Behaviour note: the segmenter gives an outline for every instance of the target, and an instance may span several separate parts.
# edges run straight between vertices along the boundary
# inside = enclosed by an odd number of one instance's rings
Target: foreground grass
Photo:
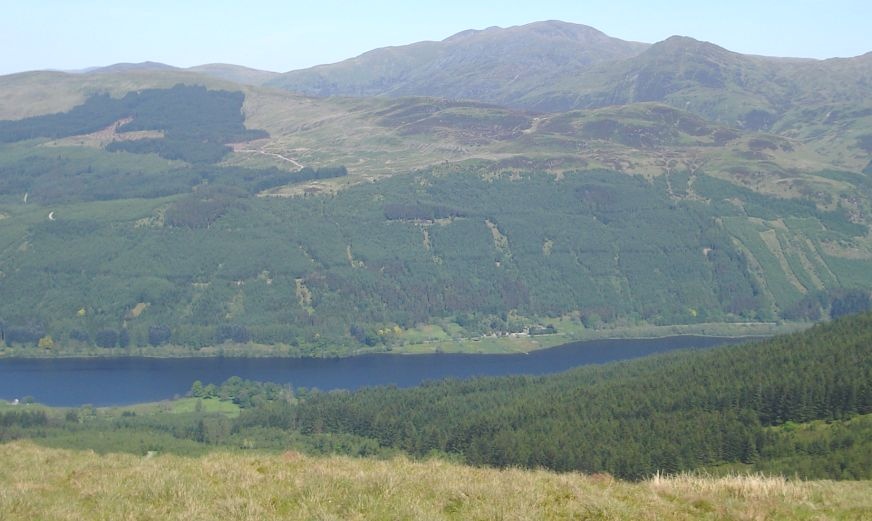
[[[0,520],[143,519],[168,520],[231,519],[379,519],[853,519],[872,518],[872,485],[868,482],[793,482],[778,478],[746,477],[715,478],[690,476],[658,477],[643,483],[627,483],[604,476],[588,476],[538,471],[479,469],[438,460],[416,462],[403,458],[388,460],[306,457],[293,452],[280,455],[246,455],[215,453],[198,458],[163,455],[152,457],[47,449],[26,441],[0,445]]]

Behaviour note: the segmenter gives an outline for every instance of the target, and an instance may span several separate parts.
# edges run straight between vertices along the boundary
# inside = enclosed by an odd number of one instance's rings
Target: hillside
[[[224,80],[244,85],[261,85],[278,76],[279,74],[274,72],[259,70],[237,65],[227,64],[206,64],[188,68],[187,70]]]
[[[809,203],[765,197],[709,177],[696,179],[693,197],[688,197],[688,175],[651,180],[607,171],[568,172],[559,177],[536,171],[494,172],[491,166],[438,169],[350,187],[329,198],[255,198],[248,191],[269,179],[263,171],[246,181],[245,170],[181,167],[172,179],[161,176],[157,158],[151,176],[179,181],[165,187],[181,192],[172,196],[143,192],[140,183],[98,185],[107,168],[84,156],[78,177],[85,187],[90,175],[107,200],[93,200],[94,189],[77,194],[30,190],[32,203],[8,202],[0,231],[4,275],[0,285],[18,298],[0,303],[7,343],[27,347],[47,334],[62,346],[89,345],[100,335],[116,338],[125,333],[130,346],[170,342],[202,347],[223,340],[222,327],[241,326],[237,340],[294,345],[307,354],[361,347],[383,350],[414,343],[421,324],[437,325],[428,335],[459,339],[553,324],[562,333],[602,327],[764,321],[785,317],[812,319],[868,305],[868,295],[842,288],[868,288],[867,259],[833,254],[834,245],[859,243],[867,231],[840,212],[822,211]],[[183,174],[210,179],[208,186],[187,194]],[[166,329],[173,333],[158,341],[150,332]],[[112,157],[135,159],[132,152],[114,152]],[[729,201],[737,196],[747,201],[741,209]]]
[[[14,354],[107,353],[160,344],[193,350],[224,341],[265,344],[284,354],[326,354],[394,350],[530,350],[579,338],[675,331],[734,334],[781,330],[867,308],[872,287],[872,185],[869,180],[872,115],[861,95],[869,57],[825,61],[783,60],[739,55],[711,44],[678,37],[649,46],[623,44],[587,27],[545,22],[521,27],[468,32],[420,47],[506,58],[522,51],[504,46],[532,39],[529,51],[554,53],[542,66],[559,75],[566,52],[578,57],[579,81],[532,75],[525,96],[568,86],[589,89],[573,98],[586,108],[544,114],[482,102],[426,97],[308,97],[258,85],[264,74],[221,64],[182,70],[159,64],[122,64],[84,73],[27,73],[0,77],[0,288],[19,297],[0,302],[0,332]],[[535,68],[542,56],[512,62]],[[490,68],[473,60],[477,75]],[[32,350],[41,340],[52,349]]]
[[[872,413],[872,341],[872,315],[867,313],[769,340],[702,351],[676,352],[601,366],[584,366],[554,376],[489,378],[435,382],[409,389],[375,388],[346,393],[319,393],[297,405],[295,427],[305,434],[339,433],[376,439],[382,446],[398,448],[421,457],[435,450],[457,455],[468,463],[507,467],[543,467],[563,471],[606,472],[627,479],[640,479],[659,471],[675,472],[731,464],[806,477],[823,475],[836,478],[865,479],[872,476],[869,419],[835,426],[828,432],[818,424],[819,438],[806,453],[800,449],[813,440],[813,428],[794,438],[797,423],[816,421],[834,423]],[[809,464],[813,454],[820,456],[819,466]]]
[[[828,123],[837,126],[839,111],[868,107],[867,86],[872,76],[872,61],[868,55],[845,59],[817,60],[785,59],[744,55],[729,51],[711,43],[675,36],[653,45],[638,55],[619,62],[600,64],[578,79],[567,77],[564,81],[540,87],[527,95],[524,103],[531,108],[550,111],[597,107],[649,101],[663,102],[720,123],[755,131],[765,130],[787,133],[793,129],[790,122],[798,118],[809,119],[815,111],[831,117]]]
[[[164,520],[248,519],[255,520],[330,519],[560,519],[591,516],[601,519],[745,519],[751,517],[803,519],[860,519],[872,510],[868,482],[790,482],[776,478],[713,478],[691,477],[658,478],[632,485],[607,477],[530,471],[478,469],[440,461],[412,462],[402,457],[385,461],[338,458],[312,458],[296,454],[248,456],[221,453],[195,458],[161,455],[151,458],[126,455],[108,455],[41,448],[28,443],[0,444],[0,456],[5,464],[0,471],[0,517],[9,521],[37,519],[75,520],[99,516],[142,519],[157,515]]]

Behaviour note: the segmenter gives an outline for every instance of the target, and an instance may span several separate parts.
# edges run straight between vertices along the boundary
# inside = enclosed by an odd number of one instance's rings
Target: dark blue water
[[[726,338],[681,336],[657,339],[609,340],[579,342],[527,354],[511,355],[438,354],[418,355],[368,355],[346,358],[250,358],[194,358],[172,359],[137,358],[76,359],[0,359],[0,399],[10,400],[32,395],[40,403],[57,406],[76,406],[88,403],[97,406],[119,405],[162,400],[185,394],[195,380],[218,384],[232,376],[324,390],[349,389],[379,385],[415,386],[426,380],[521,374],[535,375],[559,372],[577,366],[633,358],[680,348],[704,348],[739,340]]]

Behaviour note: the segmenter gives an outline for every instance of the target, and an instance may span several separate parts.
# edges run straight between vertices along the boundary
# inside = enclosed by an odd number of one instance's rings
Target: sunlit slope
[[[581,518],[612,519],[731,519],[763,518],[806,519],[862,519],[872,513],[869,482],[788,482],[779,478],[658,478],[634,484],[615,480],[606,475],[590,476],[532,471],[479,469],[436,460],[420,462],[397,458],[385,461],[342,458],[312,458],[293,453],[260,456],[216,453],[196,458],[161,455],[147,457],[47,449],[21,442],[0,446],[0,488],[0,517],[6,520],[151,519],[175,520],[226,519],[254,520],[335,519],[501,519],[513,520]]]

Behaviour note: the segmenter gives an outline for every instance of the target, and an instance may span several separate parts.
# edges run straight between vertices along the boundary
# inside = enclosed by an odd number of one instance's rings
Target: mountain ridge
[[[85,75],[119,73],[147,75],[151,73],[190,73],[237,84],[290,90],[306,96],[397,97],[420,96],[462,101],[477,101],[528,111],[549,113],[650,101],[665,103],[719,123],[755,130],[804,133],[790,122],[803,115],[791,114],[799,106],[818,105],[821,112],[870,104],[865,94],[872,83],[872,51],[853,58],[808,59],[739,54],[712,43],[677,35],[652,44],[620,40],[586,25],[549,20],[514,26],[464,30],[439,41],[426,41],[374,49],[343,61],[280,73],[227,64],[208,64],[182,68],[155,62],[121,63],[74,72]]]
[[[511,27],[463,31],[438,42],[417,42],[409,45],[375,49],[341,62],[288,72],[266,84],[311,95],[417,95],[480,100],[504,105],[512,100],[512,91],[507,89],[491,99],[476,98],[487,89],[485,84],[520,83],[530,82],[521,75],[548,75],[553,68],[562,67],[580,71],[595,63],[632,56],[645,48],[647,44],[618,40],[588,26],[555,21],[546,21]],[[448,86],[438,92],[429,86],[443,79]],[[483,68],[489,71],[486,78],[476,78]],[[341,80],[346,77],[352,79],[348,87],[343,87]]]
[[[645,101],[663,102],[725,124],[745,126],[757,131],[772,128],[796,106],[796,97],[822,104],[851,103],[868,104],[865,87],[872,79],[871,52],[857,57],[820,60],[739,54],[712,43],[675,35],[655,44],[629,42],[608,36],[592,27],[551,20],[506,28],[495,27],[460,32],[438,42],[432,41],[375,49],[343,61],[284,73],[263,84],[313,96],[425,96],[458,100],[472,100],[539,112],[558,112]],[[721,100],[713,99],[713,90],[722,89]]]

